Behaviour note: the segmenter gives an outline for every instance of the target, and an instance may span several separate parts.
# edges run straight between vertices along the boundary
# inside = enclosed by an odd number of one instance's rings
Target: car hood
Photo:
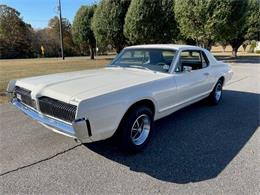
[[[66,102],[79,102],[79,101],[119,90],[148,82],[171,76],[168,74],[146,70],[131,68],[125,68],[111,67],[102,69],[79,71],[75,72],[63,73],[54,74],[50,75],[33,77],[17,80],[16,85],[23,88],[30,90],[32,97],[36,97],[45,96],[50,97]]]

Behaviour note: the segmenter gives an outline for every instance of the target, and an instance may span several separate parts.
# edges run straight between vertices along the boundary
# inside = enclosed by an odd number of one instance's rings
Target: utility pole
[[[61,56],[63,60],[65,59],[64,54],[64,49],[63,36],[63,32],[62,19],[61,8],[61,4],[60,0],[59,1],[58,9],[59,11],[59,15],[60,21],[59,19],[60,33],[60,40],[61,52]]]

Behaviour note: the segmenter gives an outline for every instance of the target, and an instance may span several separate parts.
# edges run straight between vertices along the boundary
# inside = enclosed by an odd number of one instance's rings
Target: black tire
[[[150,139],[152,134],[153,126],[153,112],[149,108],[144,106],[140,106],[132,109],[126,114],[122,120],[118,130],[117,133],[117,139],[120,149],[121,149],[126,152],[131,153],[135,153],[140,151],[146,146]],[[137,119],[141,122],[144,120],[143,124],[146,124],[146,129],[145,126],[141,127],[141,124],[139,129],[143,128],[142,132],[144,136],[142,137],[140,132],[140,137],[146,139],[139,139],[139,142],[135,140],[135,142],[133,136],[135,133],[133,129],[135,127]],[[150,128],[147,132],[148,127],[148,123],[150,124]],[[135,132],[138,134],[139,130]],[[145,134],[148,132],[148,135]]]
[[[220,78],[216,84],[213,90],[210,95],[209,94],[208,100],[211,105],[216,105],[221,101],[222,97],[222,90],[223,86],[223,82]]]

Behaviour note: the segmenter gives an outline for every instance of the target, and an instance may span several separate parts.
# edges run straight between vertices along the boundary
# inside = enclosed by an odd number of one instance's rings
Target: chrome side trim
[[[40,113],[26,106],[21,103],[15,98],[14,97],[11,101],[12,104],[14,105],[25,114],[32,118],[32,119],[37,121],[42,124],[54,129],[61,133],[71,137],[76,138],[76,133],[74,129],[72,124],[70,124],[57,120],[53,119],[43,115]]]

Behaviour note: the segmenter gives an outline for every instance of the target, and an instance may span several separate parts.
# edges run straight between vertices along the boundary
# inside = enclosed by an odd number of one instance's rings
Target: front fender
[[[79,103],[76,118],[81,118],[88,117],[92,131],[92,135],[91,139],[94,141],[103,140],[108,138],[112,136],[116,131],[123,117],[131,106],[137,102],[143,100],[149,100],[153,102],[156,110],[157,106],[156,101],[148,95],[149,91],[142,93],[148,93],[140,95],[140,93],[136,93],[135,90],[129,89],[108,94],[93,98],[82,101]]]

